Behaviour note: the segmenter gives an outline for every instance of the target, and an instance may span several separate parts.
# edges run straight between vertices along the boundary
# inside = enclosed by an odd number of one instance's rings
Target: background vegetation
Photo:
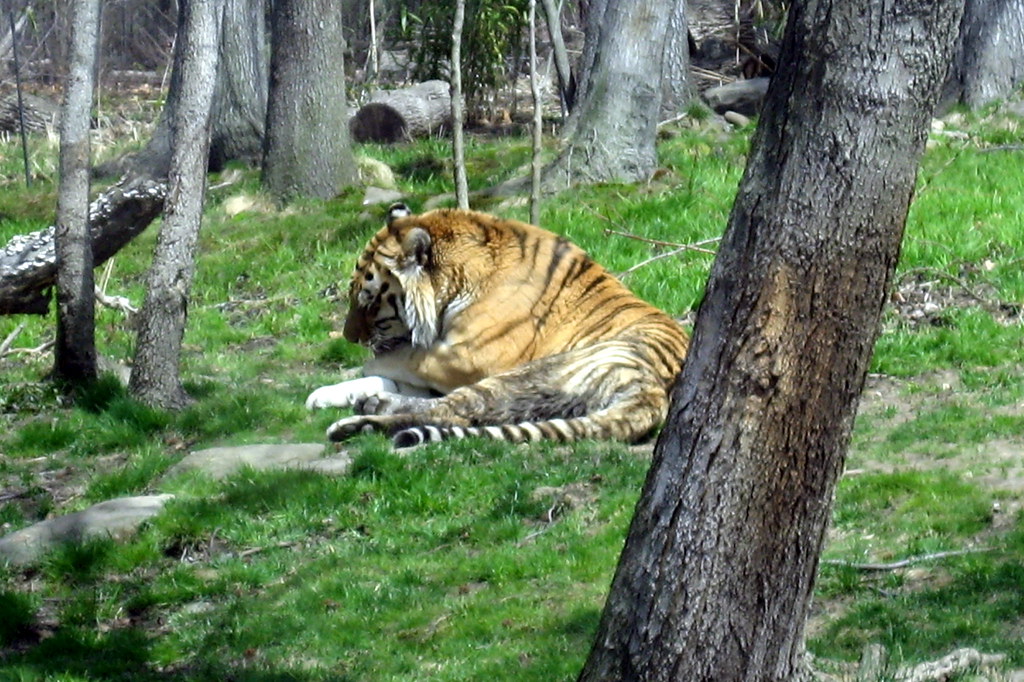
[[[0,677],[23,680],[194,679],[570,679],[586,654],[647,464],[650,449],[600,443],[522,448],[469,440],[395,454],[382,437],[364,437],[349,445],[356,462],[348,477],[245,471],[219,483],[195,474],[166,478],[163,473],[189,450],[219,445],[319,441],[337,412],[307,413],[305,395],[361,363],[362,351],[335,337],[345,313],[342,292],[359,248],[380,222],[385,207],[363,207],[361,189],[345,189],[336,199],[272,209],[251,170],[231,168],[212,180],[185,345],[184,375],[196,404],[179,414],[157,412],[131,401],[114,378],[105,376],[81,406],[67,409],[43,378],[53,360],[45,353],[17,352],[0,359],[0,523],[6,532],[119,495],[167,491],[178,495],[165,512],[127,544],[96,542],[59,551],[33,571],[0,570]],[[1022,118],[993,110],[948,116],[925,156],[894,293],[868,389],[836,509],[810,633],[810,649],[821,658],[852,661],[867,642],[884,642],[899,662],[935,658],[960,645],[1009,654],[1008,666],[1024,667],[1024,530],[1020,514],[1024,475],[1024,348],[1020,319],[1024,296],[1024,183],[1021,176]],[[744,163],[750,130],[731,132],[695,115],[660,142],[661,169],[647,185],[606,185],[567,192],[546,203],[541,223],[581,244],[618,273],[670,248],[606,232],[610,229],[658,241],[693,244],[721,234]],[[25,191],[14,142],[0,144],[0,242],[53,221],[56,144],[37,137],[32,152],[36,185]],[[653,262],[625,277],[638,294],[681,318],[696,310],[712,257],[691,252]],[[390,164],[414,208],[451,187],[447,140],[392,147],[362,146],[356,153]],[[507,178],[529,160],[527,139],[469,140],[471,190]],[[139,302],[156,231],[153,227],[97,274],[106,291]],[[116,361],[130,359],[133,335],[124,314],[103,308],[97,322],[99,352]],[[0,318],[0,340],[24,323],[15,345],[29,350],[51,339],[53,319]],[[852,565],[965,549],[980,550],[897,569],[868,571]],[[524,219],[527,207],[487,205],[484,209]]]

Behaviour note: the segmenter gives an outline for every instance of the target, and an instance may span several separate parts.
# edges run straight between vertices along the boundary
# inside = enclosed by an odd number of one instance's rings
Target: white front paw
[[[395,383],[389,379],[375,376],[370,376],[321,387],[312,392],[307,399],[305,404],[308,409],[314,409],[332,407],[344,408],[351,407],[358,401],[381,392],[393,392],[397,390]]]

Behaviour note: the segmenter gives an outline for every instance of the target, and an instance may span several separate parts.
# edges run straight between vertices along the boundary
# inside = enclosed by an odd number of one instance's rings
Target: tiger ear
[[[402,248],[405,259],[405,263],[408,265],[414,264],[421,267],[426,266],[430,259],[432,247],[432,240],[430,234],[424,229],[420,227],[413,227],[406,234],[402,240]]]
[[[392,223],[400,218],[406,217],[413,214],[412,213],[408,206],[403,203],[399,202],[391,205],[388,210],[387,217],[387,223],[390,228]]]

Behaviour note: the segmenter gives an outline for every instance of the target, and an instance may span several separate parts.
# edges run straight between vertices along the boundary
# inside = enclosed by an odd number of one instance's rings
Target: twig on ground
[[[999,145],[991,147],[979,148],[978,151],[982,153],[1001,151],[1024,151],[1024,145],[1012,144],[1014,145]]]
[[[33,356],[40,355],[50,350],[54,346],[55,340],[50,340],[34,348],[12,348],[4,352],[0,357],[4,357],[11,355],[19,354]]]
[[[300,544],[298,541],[283,541],[271,545],[252,548],[238,552],[237,557],[242,558],[250,556],[272,549],[282,549],[295,547]]]
[[[138,309],[131,305],[130,301],[127,297],[119,296],[107,296],[101,289],[97,287],[95,291],[96,301],[105,307],[122,312],[126,314],[131,315],[138,313]]]
[[[0,343],[0,358],[6,355],[8,350],[18,336],[25,327],[27,323],[23,322],[16,326],[14,330]]]
[[[959,286],[970,296],[980,303],[990,305],[995,305],[999,302],[994,302],[990,297],[986,297],[975,290],[965,281],[961,278],[944,271],[938,268],[930,267],[920,267],[906,271],[900,278],[900,282],[904,281],[907,277],[918,274],[930,274],[942,279],[945,279]]]
[[[858,563],[841,560],[823,560],[821,564],[851,568],[863,571],[884,571],[895,570],[919,563],[957,556],[994,551],[993,548],[969,548],[969,549],[945,551],[911,557],[898,561],[887,563]]]
[[[894,680],[901,682],[942,682],[949,679],[955,675],[980,667],[997,665],[1002,663],[1007,657],[1003,654],[984,654],[974,649],[961,648],[937,660],[898,670],[893,676]]]

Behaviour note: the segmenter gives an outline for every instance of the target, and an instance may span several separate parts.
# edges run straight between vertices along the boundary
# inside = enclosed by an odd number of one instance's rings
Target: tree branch
[[[93,201],[89,208],[89,225],[96,267],[101,265],[146,228],[161,213],[166,193],[166,183],[137,177],[123,180],[107,190]],[[0,315],[24,313],[44,315],[48,313],[50,289],[55,284],[56,264],[53,226],[32,233],[13,237],[0,252]]]

